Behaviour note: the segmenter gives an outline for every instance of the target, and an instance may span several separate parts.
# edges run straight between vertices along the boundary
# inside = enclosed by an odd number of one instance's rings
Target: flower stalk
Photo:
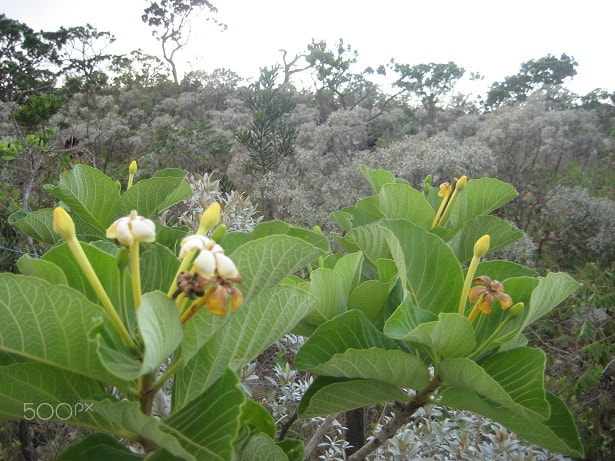
[[[66,211],[60,207],[56,207],[53,214],[54,218],[54,231],[60,235],[66,242],[71,252],[75,258],[79,266],[90,283],[107,314],[117,329],[125,343],[133,350],[137,349],[136,345],[122,321],[118,315],[110,299],[79,242],[76,237],[74,223]]]
[[[476,272],[476,270],[481,258],[488,252],[490,243],[490,235],[485,234],[475,242],[473,255],[466,276],[460,298],[458,310],[458,314],[463,316],[465,313],[466,299],[469,292],[472,281]]]

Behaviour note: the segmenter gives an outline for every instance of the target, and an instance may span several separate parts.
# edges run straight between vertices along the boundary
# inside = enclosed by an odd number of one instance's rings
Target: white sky
[[[220,11],[215,17],[228,25],[228,30],[220,32],[213,25],[195,21],[190,49],[178,53],[180,75],[191,68],[209,71],[224,66],[245,77],[257,76],[259,68],[281,62],[280,48],[285,48],[291,57],[305,50],[312,38],[326,40],[331,47],[341,38],[359,52],[359,71],[368,66],[376,67],[394,58],[397,62],[411,64],[453,61],[470,72],[481,72],[485,86],[517,73],[522,62],[552,54],[559,57],[563,53],[573,56],[579,64],[577,76],[566,86],[582,95],[598,87],[615,90],[615,61],[613,57],[615,2],[608,0],[421,0],[211,0]],[[8,17],[25,23],[35,30],[50,31],[89,23],[100,31],[109,31],[118,39],[112,52],[120,54],[139,48],[161,57],[159,45],[141,19],[144,8],[150,3],[145,0],[0,0],[0,11]]]

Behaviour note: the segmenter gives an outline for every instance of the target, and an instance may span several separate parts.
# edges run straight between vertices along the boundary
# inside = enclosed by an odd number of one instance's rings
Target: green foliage
[[[543,279],[515,264],[494,262],[479,265],[476,274],[498,276],[515,302],[524,302],[525,308],[512,314],[494,306],[493,312],[475,319],[468,309],[477,310],[476,305],[466,308],[464,280],[461,263],[478,257],[467,250],[455,253],[457,235],[468,234],[474,242],[483,234],[497,235],[504,225],[511,236],[500,241],[494,238],[494,248],[508,243],[516,237],[509,224],[487,214],[516,197],[516,192],[507,184],[487,178],[469,181],[445,214],[448,218],[432,223],[438,205],[434,187],[421,193],[386,172],[363,168],[364,173],[376,193],[333,215],[347,233],[336,237],[339,247],[351,253],[338,260],[332,268],[323,264],[311,273],[309,290],[319,301],[315,311],[306,318],[314,332],[295,358],[297,367],[320,375],[306,393],[299,407],[299,415],[305,417],[352,410],[383,400],[394,400],[410,413],[430,402],[478,412],[502,423],[534,443],[573,456],[582,456],[583,448],[571,416],[563,403],[544,389],[545,355],[541,350],[519,346],[522,329],[545,315],[578,288],[579,284],[564,273],[552,273]],[[392,263],[396,269],[395,284],[388,284],[394,309],[368,316],[348,306],[347,286],[356,287],[367,281],[386,281],[385,268]],[[361,292],[367,299],[362,304],[384,306],[380,295],[376,290]],[[343,271],[337,267],[343,259],[351,256],[355,262],[354,271]],[[477,219],[481,220],[480,233],[468,230]],[[386,427],[382,434],[397,430],[402,422]],[[402,388],[416,389],[416,396],[402,393]],[[359,278],[343,278],[356,273],[362,274]],[[436,370],[432,376],[427,370],[431,365]],[[326,284],[319,275],[326,272]]]

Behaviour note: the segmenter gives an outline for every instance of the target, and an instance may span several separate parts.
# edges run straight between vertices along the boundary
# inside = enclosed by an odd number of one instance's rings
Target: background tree
[[[259,80],[246,91],[242,92],[242,99],[252,113],[252,122],[249,129],[240,131],[237,135],[238,141],[250,151],[250,160],[247,166],[248,170],[266,173],[277,168],[282,159],[294,154],[294,143],[298,134],[296,127],[285,116],[294,109],[295,103],[288,93],[281,87],[276,86],[275,81],[278,75],[278,66],[270,69],[262,68]]]
[[[160,41],[164,58],[170,66],[175,84],[179,83],[178,75],[175,60],[175,54],[188,43],[191,31],[190,22],[201,12],[215,13],[219,10],[206,0],[161,0],[159,1],[151,1],[142,16],[142,21],[154,28],[153,35]],[[225,25],[210,16],[204,20],[218,25],[223,29],[227,29]]]
[[[530,60],[521,64],[520,73],[505,78],[504,82],[497,82],[493,83],[487,95],[486,106],[492,108],[500,105],[509,100],[513,100],[519,102],[525,101],[531,92],[543,86],[550,86],[561,85],[566,79],[571,78],[577,73],[576,68],[578,64],[573,57],[563,54],[558,58],[550,54],[537,60]]]
[[[59,48],[61,41],[56,34],[47,32],[36,32],[23,23],[7,18],[4,14],[0,14],[0,101],[12,101],[28,93],[40,91],[47,91],[54,85],[56,74],[55,70],[60,63]]]

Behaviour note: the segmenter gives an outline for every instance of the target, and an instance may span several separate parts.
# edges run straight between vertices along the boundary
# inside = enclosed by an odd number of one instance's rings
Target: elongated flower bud
[[[69,240],[75,238],[76,235],[74,222],[70,216],[63,207],[55,207],[53,214],[53,230],[58,234],[65,240]]]
[[[461,191],[465,188],[467,181],[467,175],[466,177],[465,175],[460,178],[457,181],[455,185],[455,189],[459,191]]]
[[[129,168],[129,174],[133,175],[136,173],[137,169],[137,162],[134,160],[130,163]]]
[[[510,306],[509,315],[514,318],[518,316],[523,312],[524,308],[524,304],[523,302],[519,302],[511,307]]]
[[[220,206],[217,202],[213,202],[205,211],[202,216],[197,234],[204,235],[211,229],[219,223],[221,214],[221,210]]]
[[[487,233],[477,240],[474,246],[473,255],[477,258],[481,258],[485,256],[489,249],[490,241],[490,237]]]

